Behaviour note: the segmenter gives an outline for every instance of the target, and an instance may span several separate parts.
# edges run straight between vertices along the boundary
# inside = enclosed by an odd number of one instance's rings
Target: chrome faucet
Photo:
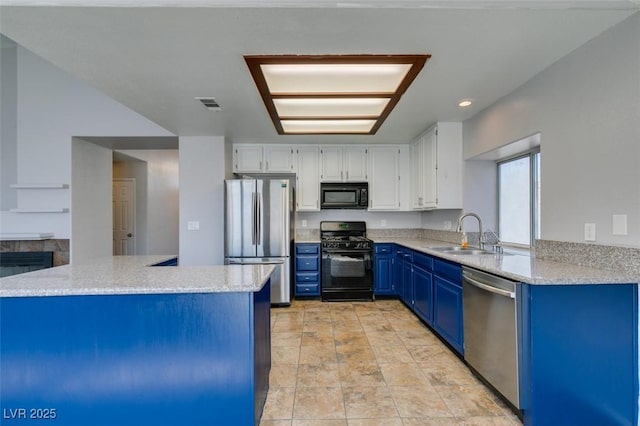
[[[469,212],[471,213],[462,214],[458,221],[457,232],[462,232],[462,227],[463,221],[466,217],[470,216],[474,217],[478,220],[479,232],[479,248],[484,249],[485,244],[486,240],[483,231],[483,227],[481,219],[479,215]]]

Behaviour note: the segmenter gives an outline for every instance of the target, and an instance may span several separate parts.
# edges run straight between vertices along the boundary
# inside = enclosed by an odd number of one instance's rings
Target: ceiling
[[[66,7],[24,6],[28,1],[4,0],[0,10],[0,29],[3,34],[40,56],[101,90],[108,95],[179,136],[224,135],[235,142],[286,143],[407,143],[436,121],[458,121],[467,119],[504,96],[559,59],[605,30],[639,10],[639,1],[505,1],[366,1],[348,4],[319,0],[308,2],[301,1],[195,0],[182,3],[168,0],[141,1],[119,0],[89,2],[112,7]],[[275,55],[279,54],[428,54],[432,56],[376,135],[278,135],[251,77],[242,55]],[[213,96],[223,109],[219,112],[209,111],[193,97]],[[464,110],[456,105],[463,98],[473,98],[474,104]],[[133,3],[137,6],[168,5],[172,7],[114,7]],[[71,0],[60,4],[80,4]]]

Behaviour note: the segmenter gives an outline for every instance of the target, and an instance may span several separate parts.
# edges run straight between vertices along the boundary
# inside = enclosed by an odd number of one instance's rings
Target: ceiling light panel
[[[314,93],[383,93],[391,94],[396,91],[411,68],[411,64],[328,64],[324,65],[308,64],[298,65],[262,65],[261,68],[271,94]]]
[[[285,132],[292,134],[368,134],[377,121],[375,120],[282,120],[281,122]]]
[[[274,98],[273,101],[278,114],[281,118],[288,117],[335,117],[339,116],[344,117],[379,117],[382,113],[389,102],[390,98]]]
[[[244,56],[248,67],[278,134],[375,134],[430,57],[426,54],[416,55],[334,55],[314,56],[294,55],[266,56],[262,55]]]

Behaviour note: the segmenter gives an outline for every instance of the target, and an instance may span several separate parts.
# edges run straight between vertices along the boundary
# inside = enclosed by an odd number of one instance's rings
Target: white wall
[[[71,183],[72,173],[72,138],[98,136],[174,136],[169,132],[133,111],[18,45],[17,55],[17,182],[22,183]],[[18,214],[1,211],[2,232],[54,232],[56,238],[70,238],[72,230],[71,217],[74,221],[80,216],[69,213],[57,214]],[[57,207],[69,207],[69,190],[50,191],[51,203]],[[35,203],[36,192],[21,191],[17,203]]]
[[[181,189],[179,197],[179,261],[180,265],[209,265],[224,264],[224,186],[226,157],[225,152],[225,139],[221,136],[195,137],[179,137],[179,177]],[[190,220],[199,222],[199,230],[187,230],[187,224]]]
[[[70,254],[70,261],[75,264],[103,256],[111,256],[113,251],[113,213],[111,191],[112,193],[112,150],[78,139],[72,140],[72,151],[71,208],[72,222]]]
[[[17,196],[16,191],[10,189],[10,185],[17,182],[17,47],[15,43],[0,35],[0,210],[8,210],[17,206]]]
[[[144,225],[144,229],[137,232],[140,237],[140,231],[145,231],[144,246],[140,247],[138,254],[177,254],[179,250],[179,157],[178,150],[117,150],[126,155],[143,161],[146,166],[146,180],[143,194],[136,193],[139,199],[136,205],[141,207],[137,212],[137,223]],[[119,167],[124,167],[123,173],[128,167],[126,163],[121,163]]]
[[[584,242],[584,222],[596,223],[598,243],[640,246],[640,80],[640,11],[572,52],[496,103],[464,123],[464,157],[468,159],[537,132],[541,132],[541,230],[543,239]],[[612,236],[612,214],[626,214],[628,218],[628,236]],[[473,211],[475,205],[464,205]]]

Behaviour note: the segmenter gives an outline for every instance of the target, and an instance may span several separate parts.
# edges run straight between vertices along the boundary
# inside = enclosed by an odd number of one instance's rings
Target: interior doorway
[[[113,182],[112,196],[113,200],[113,255],[132,255],[136,254],[136,182],[134,178],[115,178]]]

